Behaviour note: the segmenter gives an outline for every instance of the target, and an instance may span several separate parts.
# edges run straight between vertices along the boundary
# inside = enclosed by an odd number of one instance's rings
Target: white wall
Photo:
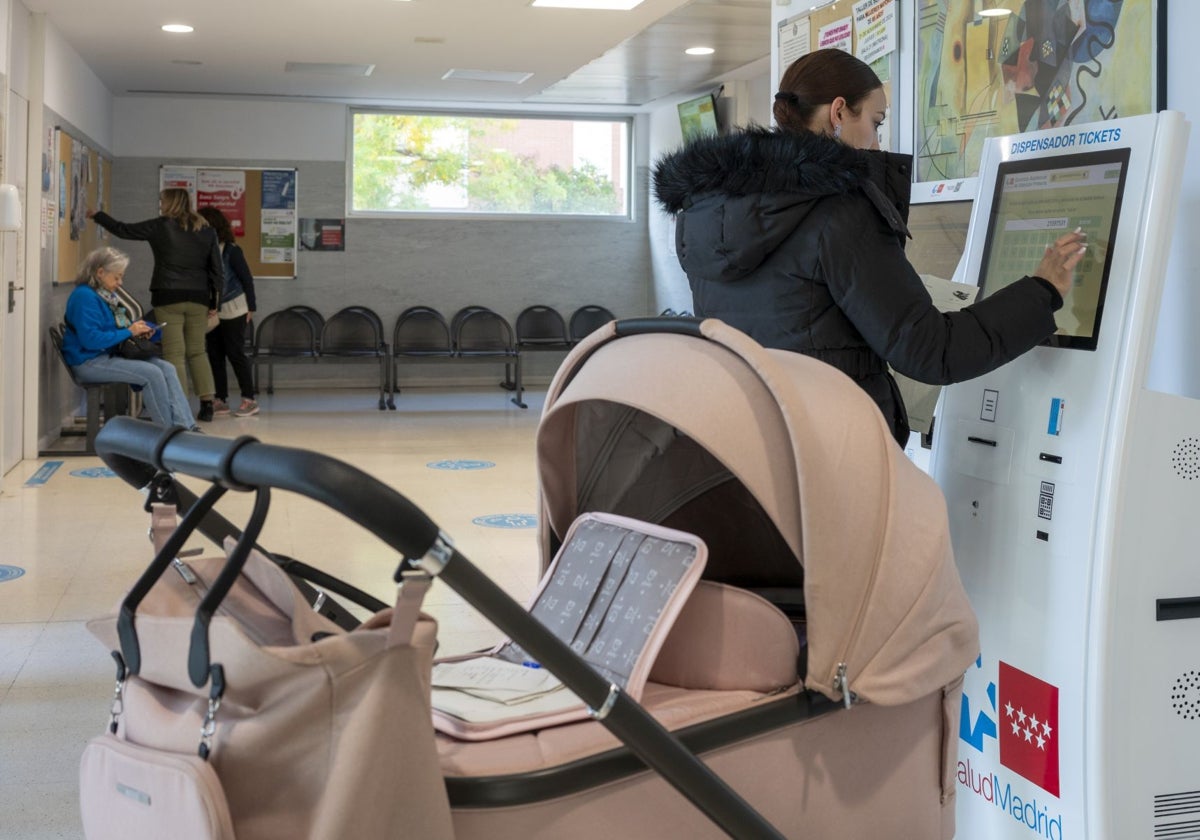
[[[9,63],[10,88],[28,100],[30,87],[29,62],[31,15],[23,4],[14,0],[4,0],[11,7],[11,17],[6,19],[11,21],[11,32],[8,40],[10,48]]]
[[[1148,382],[1153,389],[1200,399],[1200,349],[1197,326],[1200,321],[1200,237],[1195,236],[1200,227],[1200,92],[1195,83],[1195,44],[1190,35],[1200,23],[1200,3],[1171,3],[1167,49],[1168,67],[1167,107],[1187,114],[1192,126],[1184,169],[1178,220],[1174,231],[1157,337]]]
[[[116,97],[113,110],[115,129],[114,153],[120,157],[283,160],[342,161],[346,156],[348,109],[345,105],[245,99],[204,99],[193,97],[148,97]]]
[[[55,28],[47,20],[45,51],[44,106],[70,123],[102,149],[111,150],[113,146],[113,95]]]
[[[680,267],[675,250],[673,218],[661,211],[651,196],[647,222],[653,277],[653,311],[660,312],[669,309],[679,312],[692,311],[692,297],[686,276]],[[763,63],[757,63],[752,67],[761,72],[748,78],[725,81],[722,99],[731,98],[730,106],[721,110],[735,115],[735,125],[743,126],[750,123],[768,126],[771,120],[771,81],[768,67]],[[651,167],[658,158],[680,147],[683,141],[676,104],[696,96],[696,91],[661,100],[649,115],[649,156]]]

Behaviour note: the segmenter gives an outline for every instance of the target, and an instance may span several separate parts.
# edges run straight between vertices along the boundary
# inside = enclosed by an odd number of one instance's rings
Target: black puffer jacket
[[[910,185],[909,156],[854,149],[828,137],[751,127],[725,136],[704,137],[659,160],[653,174],[656,199],[668,213],[677,214],[676,243],[680,262],[689,279],[696,315],[717,318],[743,331],[764,346],[795,351],[827,361],[852,377],[876,400],[902,446],[908,438],[907,414],[886,363],[908,377],[931,384],[947,384],[977,377],[1029,350],[1055,331],[1054,313],[1063,301],[1047,280],[1025,277],[958,313],[939,313],[903,252]]]
[[[153,253],[154,265],[150,285],[152,306],[189,302],[206,304],[210,310],[217,308],[224,281],[224,271],[216,233],[211,227],[204,227],[196,231],[187,231],[173,219],[163,216],[136,223],[121,223],[102,211],[94,214],[94,221],[114,235],[122,239],[147,241]]]

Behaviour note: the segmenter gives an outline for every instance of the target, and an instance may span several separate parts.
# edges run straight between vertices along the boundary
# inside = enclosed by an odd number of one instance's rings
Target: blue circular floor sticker
[[[537,527],[537,516],[530,514],[494,514],[490,515],[477,517],[472,520],[473,524],[485,527],[508,529],[528,529]]]
[[[24,575],[25,571],[23,568],[9,565],[0,565],[0,583],[15,579]]]
[[[70,471],[71,476],[86,478],[113,478],[117,476],[112,470],[106,467],[92,467],[83,469]]]
[[[428,463],[426,466],[431,469],[454,471],[482,470],[495,467],[495,463],[483,460],[456,459],[452,460],[443,460]]]

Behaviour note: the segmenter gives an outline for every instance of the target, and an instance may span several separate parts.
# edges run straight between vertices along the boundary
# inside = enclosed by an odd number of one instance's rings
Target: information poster
[[[779,67],[779,76],[781,80],[789,66],[798,59],[811,51],[811,22],[809,16],[806,14],[802,16],[782,21],[778,27]]]
[[[854,4],[854,22],[856,38],[856,57],[869,64],[897,49],[896,3],[892,0],[863,0]]]
[[[170,188],[179,188],[187,190],[194,206],[196,198],[196,180],[197,170],[193,167],[161,166],[160,171],[160,191]]]
[[[309,251],[345,251],[345,220],[329,218],[321,219],[305,218],[300,220],[300,250]]]
[[[246,173],[242,170],[201,169],[196,171],[196,208],[213,207],[220,210],[227,218],[236,237],[245,236],[246,202]]]
[[[262,170],[261,258],[262,263],[295,263],[297,219],[295,198],[296,174],[294,170]]]
[[[825,49],[829,48],[838,49],[853,53],[853,23],[852,18],[846,17],[822,27],[818,30],[818,49]]]

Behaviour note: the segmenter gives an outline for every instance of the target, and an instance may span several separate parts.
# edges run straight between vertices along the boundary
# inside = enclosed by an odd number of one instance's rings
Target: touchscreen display
[[[1129,148],[1002,163],[999,167],[982,262],[980,297],[984,297],[1035,271],[1047,246],[1059,236],[1080,227],[1087,235],[1087,252],[1075,270],[1074,285],[1056,316],[1057,332],[1046,342],[1052,346],[1092,350],[1096,348],[1109,278],[1112,245],[1116,237],[1129,153]]]

